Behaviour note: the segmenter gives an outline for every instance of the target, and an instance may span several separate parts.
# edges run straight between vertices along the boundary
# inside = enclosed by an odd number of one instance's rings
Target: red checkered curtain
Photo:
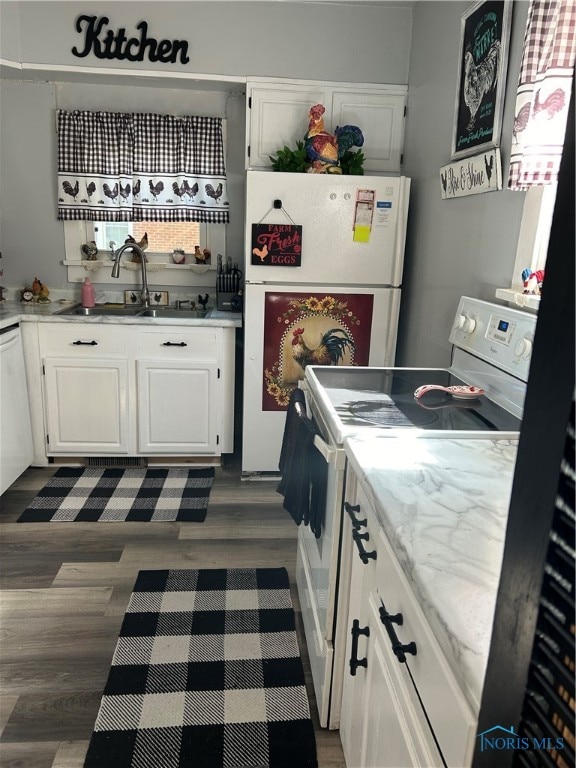
[[[58,220],[134,221],[229,223],[229,214],[221,118],[211,117],[118,113],[58,110],[57,114],[58,130]]]
[[[576,0],[531,0],[529,10],[516,103],[508,187],[515,190],[525,190],[533,186],[548,185],[556,182],[563,148],[574,68],[576,48]]]

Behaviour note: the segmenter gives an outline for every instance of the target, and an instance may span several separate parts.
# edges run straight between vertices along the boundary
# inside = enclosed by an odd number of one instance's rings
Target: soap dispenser
[[[94,287],[89,277],[86,277],[82,286],[81,293],[81,302],[83,307],[88,308],[95,306],[95,294]]]

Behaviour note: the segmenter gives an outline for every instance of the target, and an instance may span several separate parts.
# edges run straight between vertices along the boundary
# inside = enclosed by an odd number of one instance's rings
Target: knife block
[[[232,307],[232,300],[236,293],[234,292],[223,292],[217,291],[217,309],[223,311],[234,311]]]

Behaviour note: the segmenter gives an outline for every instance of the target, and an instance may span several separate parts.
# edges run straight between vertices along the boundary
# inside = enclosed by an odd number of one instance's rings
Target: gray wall
[[[77,2],[0,2],[0,25],[4,59],[30,64],[121,69],[127,66],[146,71],[204,73],[242,78],[249,75],[359,82],[407,83],[412,12],[410,3],[382,7],[264,2],[97,2],[88,5]],[[4,286],[15,288],[30,284],[36,275],[53,290],[69,288],[66,268],[59,263],[64,257],[63,223],[56,221],[56,143],[54,109],[65,108],[154,111],[214,115],[228,118],[227,174],[229,182],[231,223],[227,228],[227,253],[236,261],[243,262],[245,110],[242,85],[203,84],[200,91],[191,82],[156,78],[122,78],[123,85],[101,85],[102,75],[84,75],[82,83],[61,82],[71,76],[62,72],[44,76],[54,83],[3,79],[0,94],[0,239]],[[189,65],[143,64],[74,57],[69,50],[83,41],[73,28],[77,14],[109,15],[113,30],[125,25],[128,35],[142,18],[148,20],[150,36],[189,40]],[[15,71],[3,70],[5,76],[14,77]],[[358,40],[364,54],[358,56]]]
[[[510,286],[525,194],[506,190],[512,133],[514,104],[528,7],[528,2],[514,2],[510,52],[501,145],[504,190],[442,201],[439,174],[440,167],[451,162],[451,148],[457,77],[461,14],[470,6],[470,2],[417,2],[414,9],[408,103],[403,172],[412,179],[412,184],[397,358],[397,364],[405,366],[428,366],[449,365],[450,347],[448,337],[459,299],[463,294],[494,302],[496,288]]]
[[[242,76],[252,75],[368,82],[409,83],[409,94],[404,173],[413,178],[398,352],[399,365],[443,365],[449,362],[448,334],[459,296],[467,294],[494,301],[494,288],[510,283],[525,194],[505,190],[453,200],[440,200],[439,168],[450,161],[461,15],[470,3],[421,0],[384,6],[275,2],[196,2],[98,3],[80,8],[83,13],[108,13],[115,23],[129,28],[146,17],[155,36],[189,38],[191,49],[190,71]],[[177,89],[152,79],[143,86],[99,86],[89,80],[82,85],[2,81],[0,120],[0,248],[3,252],[4,286],[22,286],[37,275],[52,288],[67,287],[66,269],[58,264],[63,256],[63,227],[55,218],[55,156],[54,108],[61,107],[148,109],[228,116],[228,171],[234,190],[231,225],[228,230],[228,251],[233,259],[242,260],[244,107],[242,98],[222,91]],[[69,56],[70,47],[78,42],[71,26],[80,3],[0,3],[3,41],[6,37],[6,20],[14,24],[14,40],[21,29],[20,61],[77,65],[86,61]],[[503,175],[509,160],[513,106],[528,2],[515,2],[502,137]],[[306,55],[294,55],[296,39]],[[20,10],[19,26],[13,12],[16,5]],[[91,67],[111,63],[91,60]]]
[[[72,55],[71,47],[83,44],[83,37],[73,29],[77,14],[106,15],[110,20],[109,29],[125,27],[128,37],[136,34],[135,26],[142,20],[147,20],[150,37],[188,40],[190,62],[186,64],[152,64],[146,61],[138,65],[141,69],[157,69],[232,76],[262,76],[306,79],[404,84],[408,82],[408,56],[410,45],[411,3],[389,3],[373,5],[277,2],[163,2],[21,2],[22,61],[40,63],[57,63],[66,65],[132,67],[130,62],[95,60],[93,56],[81,59]]]
[[[9,288],[20,288],[31,283],[35,275],[52,290],[78,288],[67,283],[67,268],[60,263],[64,258],[64,224],[56,219],[56,150],[55,109],[108,109],[114,111],[151,111],[208,115],[228,118],[228,142],[227,171],[231,201],[231,222],[227,227],[228,252],[234,260],[242,261],[244,214],[244,157],[245,107],[242,93],[180,90],[139,86],[119,86],[3,80],[1,84],[0,137],[0,249],[2,253],[3,285]],[[122,290],[123,283],[113,288]]]

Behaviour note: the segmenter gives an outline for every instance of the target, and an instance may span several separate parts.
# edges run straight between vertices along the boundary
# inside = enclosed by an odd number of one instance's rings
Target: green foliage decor
[[[269,156],[274,171],[279,172],[306,173],[311,165],[308,158],[304,142],[297,141],[295,149],[291,149],[287,146],[275,152],[275,157]],[[364,160],[364,156],[361,150],[354,152],[351,150],[347,150],[340,160],[339,164],[343,175],[364,175],[363,166]]]
[[[305,146],[303,141],[297,141],[296,149],[291,149],[287,146],[279,150],[275,153],[276,157],[269,156],[274,171],[283,172],[289,172],[300,173],[307,172],[310,165],[307,155]]]

